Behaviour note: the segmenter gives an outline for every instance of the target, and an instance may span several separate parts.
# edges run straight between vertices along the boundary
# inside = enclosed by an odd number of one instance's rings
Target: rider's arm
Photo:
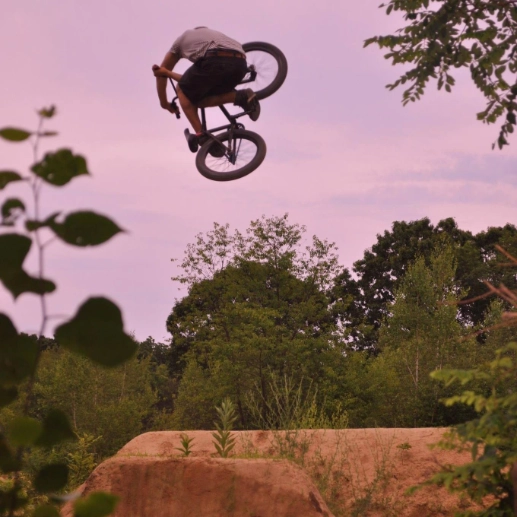
[[[166,88],[167,86],[167,77],[161,76],[156,76],[156,82],[158,97],[162,108],[167,109],[169,108],[169,104],[167,100]],[[161,66],[169,71],[171,75],[169,76],[178,81],[181,75],[173,73],[172,70],[176,64],[179,60],[179,56],[172,52],[168,52],[165,56],[162,62]],[[154,72],[154,66],[153,69]]]

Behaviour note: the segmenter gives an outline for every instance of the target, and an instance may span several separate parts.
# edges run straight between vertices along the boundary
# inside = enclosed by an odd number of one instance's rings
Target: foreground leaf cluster
[[[65,412],[49,407],[41,418],[30,417],[36,374],[42,356],[44,331],[51,316],[47,308],[47,296],[56,290],[56,283],[44,276],[45,249],[56,239],[70,245],[82,247],[103,244],[123,230],[109,218],[91,211],[79,211],[64,215],[59,211],[42,218],[40,214],[40,196],[43,185],[61,187],[78,177],[89,174],[86,159],[68,148],[46,153],[42,160],[38,160],[38,146],[41,138],[55,136],[56,132],[43,130],[44,121],[56,115],[55,106],[38,111],[39,125],[36,131],[7,127],[0,129],[0,138],[12,142],[31,141],[35,161],[28,176],[13,170],[0,170],[0,191],[16,182],[24,182],[32,195],[32,207],[28,201],[17,198],[8,198],[3,201],[0,212],[0,281],[15,299],[29,292],[40,297],[42,310],[39,338],[35,340],[18,332],[8,315],[0,312],[0,409],[16,403],[24,409],[0,430],[0,470],[10,482],[0,488],[0,514],[12,517],[33,507],[33,516],[59,516],[58,505],[68,498],[62,493],[68,483],[70,472],[67,463],[62,461],[51,461],[39,466],[30,485],[30,493],[40,494],[46,502],[35,507],[26,495],[22,473],[32,455],[45,451],[49,452],[65,442],[78,440]],[[136,343],[124,332],[121,312],[114,302],[102,297],[88,299],[81,304],[75,315],[57,327],[55,333],[61,347],[82,355],[101,365],[112,367],[127,361],[136,352]],[[113,512],[117,498],[109,494],[99,493],[75,501],[74,512],[77,517],[102,517]],[[38,268],[36,274],[27,272],[25,264],[29,253],[36,253]]]
[[[476,503],[485,505],[484,510],[461,512],[456,515],[485,517],[514,515],[514,491],[513,480],[517,474],[515,465],[517,461],[517,343],[511,343],[497,351],[495,359],[470,370],[445,370],[437,371],[432,374],[433,379],[441,381],[446,385],[458,384],[462,386],[485,384],[491,387],[489,394],[484,394],[478,389],[470,389],[445,400],[446,406],[468,405],[476,411],[477,417],[454,427],[440,446],[449,449],[469,450],[471,454],[471,462],[458,466],[447,466],[434,476],[426,484],[435,484],[447,487],[450,491],[465,493]]]

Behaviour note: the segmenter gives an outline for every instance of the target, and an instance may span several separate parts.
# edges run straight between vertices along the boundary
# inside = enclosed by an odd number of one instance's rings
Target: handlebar
[[[177,97],[176,97],[171,101],[170,106],[172,108],[176,111],[176,118],[179,119],[180,119],[180,112],[177,105],[176,101]]]
[[[176,111],[176,118],[179,119],[180,119],[180,114],[176,101],[178,99],[177,95],[177,91],[173,81],[169,76],[169,80],[175,93],[176,93],[176,97],[174,97],[170,104],[171,108],[174,108]]]

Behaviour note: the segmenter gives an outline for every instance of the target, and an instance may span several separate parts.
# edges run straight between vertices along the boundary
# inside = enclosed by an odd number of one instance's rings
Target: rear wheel
[[[227,132],[216,136],[224,146],[210,139],[199,150],[196,157],[196,166],[199,172],[207,178],[216,181],[229,181],[241,178],[253,172],[264,160],[266,153],[266,143],[259,134],[246,130],[241,129]]]
[[[248,67],[248,72],[241,83],[237,87],[238,89],[247,88],[253,89],[257,95],[258,100],[264,99],[277,91],[282,85],[285,80],[288,69],[287,61],[282,51],[273,45],[263,42],[250,42],[243,45],[246,55]]]

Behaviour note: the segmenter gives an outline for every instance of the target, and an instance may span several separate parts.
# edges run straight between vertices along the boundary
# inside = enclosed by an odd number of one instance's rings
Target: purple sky
[[[79,178],[63,189],[46,188],[43,195],[43,211],[89,208],[113,217],[128,233],[117,236],[106,245],[85,250],[57,244],[47,250],[47,276],[58,282],[59,289],[48,301],[53,314],[71,315],[88,295],[107,295],[123,308],[126,329],[142,340],[151,335],[158,340],[166,340],[165,320],[180,290],[169,278],[176,273],[170,258],[180,256],[197,233],[211,230],[214,220],[244,230],[252,219],[289,213],[291,221],[306,225],[309,234],[337,242],[342,264],[350,267],[394,220],[413,220],[428,216],[434,222],[453,216],[461,228],[475,232],[515,221],[517,194],[517,138],[502,152],[490,150],[499,128],[478,123],[474,114],[484,108],[484,100],[463,74],[452,94],[429,91],[420,102],[402,109],[401,91],[389,92],[383,86],[398,77],[402,69],[392,68],[377,48],[362,49],[364,38],[396,29],[398,21],[377,8],[378,1],[349,2],[321,0],[317,3],[269,0],[247,4],[234,0],[218,3],[207,0],[183,4],[153,0],[68,1],[4,0],[0,22],[1,67],[0,126],[36,127],[35,109],[55,103],[60,114],[47,125],[61,134],[47,141],[43,151],[67,146],[87,157],[92,178]],[[151,65],[160,62],[175,38],[187,28],[206,24],[242,42],[260,40],[274,43],[286,53],[290,69],[283,88],[262,103],[261,119],[245,124],[262,135],[269,146],[264,165],[248,177],[232,183],[209,182],[198,173],[184,139],[185,117],[178,121],[159,107]],[[16,303],[1,289],[0,306],[12,317],[20,331],[35,332],[40,324],[39,305],[31,294],[22,295]],[[31,149],[27,143],[13,145],[0,141],[0,168],[25,172],[31,163]],[[18,194],[27,199],[24,184],[4,189],[1,198]],[[34,256],[27,265],[34,270]]]

